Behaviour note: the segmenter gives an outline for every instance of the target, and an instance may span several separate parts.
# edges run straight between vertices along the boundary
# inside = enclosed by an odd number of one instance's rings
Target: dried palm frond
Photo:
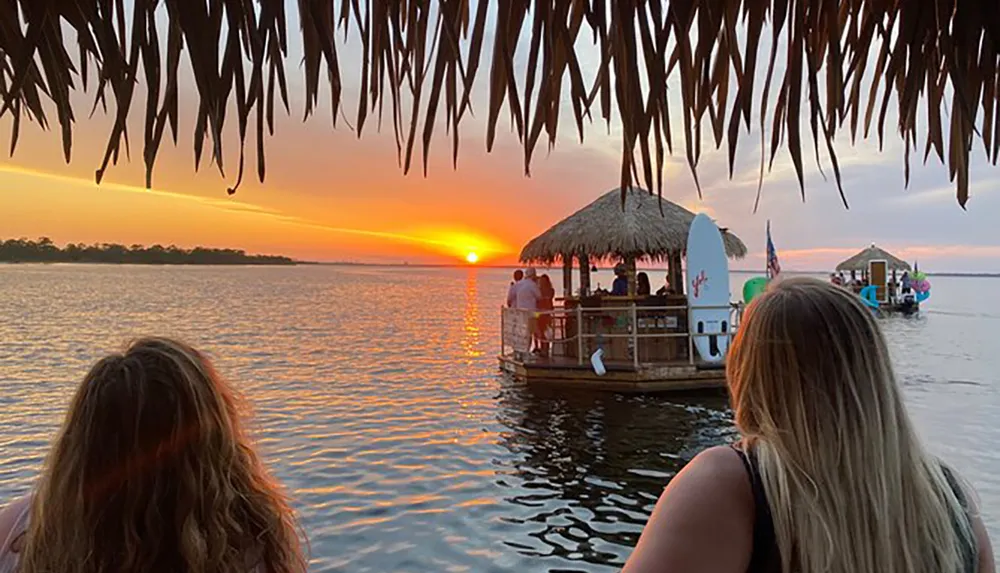
[[[804,195],[802,117],[807,111],[817,159],[824,144],[839,186],[842,177],[832,141],[839,130],[869,138],[873,125],[882,144],[889,102],[895,97],[909,180],[910,149],[918,144],[918,104],[926,103],[925,161],[932,150],[949,169],[961,206],[969,199],[969,155],[978,131],[992,165],[1000,156],[1000,4],[995,0],[593,0],[437,0],[298,0],[303,48],[307,118],[318,103],[322,71],[327,77],[334,122],[341,113],[342,77],[338,33],[353,30],[361,38],[360,98],[355,122],[360,135],[371,112],[381,112],[388,97],[402,167],[408,172],[419,136],[425,169],[434,127],[441,115],[452,137],[453,159],[457,161],[460,122],[470,114],[473,81],[488,56],[487,149],[493,146],[500,115],[506,105],[523,148],[526,172],[543,132],[553,146],[559,129],[560,103],[567,97],[580,138],[595,109],[609,123],[615,110],[623,128],[621,188],[640,182],[661,193],[665,153],[674,147],[666,84],[672,78],[680,84],[681,115],[687,160],[696,179],[705,125],[717,147],[727,144],[731,175],[740,132],[758,115],[762,139],[769,123],[771,136],[762,149],[761,176],[780,146],[787,146]],[[51,100],[58,115],[66,158],[70,157],[74,111],[71,95],[94,64],[99,77],[94,106],[105,104],[109,91],[116,116],[97,181],[128,142],[126,123],[139,80],[147,86],[143,155],[148,185],[165,128],[177,139],[179,63],[186,51],[199,97],[195,131],[195,162],[199,165],[205,138],[211,141],[213,162],[223,171],[222,135],[230,103],[234,99],[240,144],[239,185],[250,118],[255,115],[258,178],[265,179],[264,130],[273,135],[275,91],[288,109],[285,64],[288,40],[285,0],[163,0],[134,0],[128,11],[123,0],[9,0],[0,4],[0,115],[13,114],[11,149],[16,146],[21,117],[48,126],[43,100]],[[600,65],[588,82],[578,51],[588,35],[600,56]],[[516,62],[522,32],[529,29],[525,78],[519,82]],[[768,26],[771,47],[760,89],[758,51]],[[155,14],[164,5],[168,22],[165,40],[157,29]],[[484,57],[490,15],[495,19],[493,52]],[[69,54],[67,30],[77,35],[78,67]],[[942,109],[951,99],[947,142]]]

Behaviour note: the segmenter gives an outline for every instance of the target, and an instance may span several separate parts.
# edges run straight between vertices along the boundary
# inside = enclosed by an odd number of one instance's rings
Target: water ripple
[[[496,309],[506,290],[507,272],[490,270],[335,268],[172,268],[49,266],[6,266],[0,269],[0,385],[0,501],[29,490],[75,385],[93,360],[136,336],[153,333],[180,336],[208,352],[243,395],[252,414],[251,428],[268,464],[289,489],[311,542],[311,570],[365,572],[613,571],[622,565],[665,484],[698,450],[736,437],[723,394],[649,397],[528,389],[498,374],[494,356],[499,345]],[[961,305],[980,299],[975,282],[935,280],[935,310],[917,320],[884,322],[921,432],[980,488],[989,525],[997,533],[989,502],[1000,500],[1000,453],[996,452],[995,348],[986,334],[973,338],[977,309]]]

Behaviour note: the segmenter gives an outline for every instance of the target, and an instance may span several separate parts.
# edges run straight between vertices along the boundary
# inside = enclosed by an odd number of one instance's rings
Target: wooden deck
[[[582,366],[576,359],[529,356],[520,361],[512,354],[506,354],[498,357],[501,370],[531,385],[560,386],[629,393],[648,393],[725,388],[725,371],[723,366],[693,365],[686,361],[646,364],[640,364],[637,369],[632,363],[605,363],[607,373],[599,377],[593,370],[588,360]]]

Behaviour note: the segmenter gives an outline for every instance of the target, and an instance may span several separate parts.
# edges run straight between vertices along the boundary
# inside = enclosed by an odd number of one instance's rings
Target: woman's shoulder
[[[708,448],[695,455],[668,484],[663,494],[683,500],[688,504],[703,506],[729,503],[734,501],[740,506],[745,499],[752,501],[751,480],[748,466],[742,450],[727,445]]]
[[[709,489],[721,487],[741,489],[741,486],[750,486],[744,455],[741,450],[729,445],[711,447],[704,450],[694,457],[684,469],[689,475],[685,477],[692,482],[688,487],[703,487]]]
[[[0,571],[2,571],[3,561],[10,555],[17,553],[19,539],[26,529],[31,500],[29,496],[16,500],[0,510]]]
[[[705,571],[745,571],[752,551],[754,512],[754,501],[749,478],[739,452],[727,445],[707,449],[695,456],[668,484],[655,509],[625,570],[629,573],[666,570]]]
[[[30,509],[31,499],[28,495],[27,496],[17,499],[0,509],[0,541],[3,541],[10,532],[22,521],[24,517]]]

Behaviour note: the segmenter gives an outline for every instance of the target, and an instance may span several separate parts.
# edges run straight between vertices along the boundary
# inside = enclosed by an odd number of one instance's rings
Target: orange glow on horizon
[[[99,115],[80,123],[71,165],[63,164],[59,141],[40,129],[23,130],[16,157],[0,161],[0,239],[48,237],[61,246],[68,243],[173,244],[187,249],[199,246],[242,249],[252,253],[283,255],[304,261],[329,262],[468,264],[468,253],[476,253],[476,266],[515,264],[522,243],[550,225],[554,216],[571,208],[542,201],[524,210],[511,210],[510,192],[531,195],[531,188],[547,186],[553,176],[571,188],[579,186],[563,173],[569,165],[578,174],[577,160],[550,163],[548,179],[542,166],[535,179],[526,179],[521,170],[520,144],[501,142],[493,155],[481,150],[468,153],[458,170],[442,161],[427,178],[385,167],[397,158],[394,138],[374,135],[357,144],[354,133],[316,128],[294,121],[284,123],[280,144],[269,154],[266,184],[247,176],[237,195],[225,196],[225,187],[234,183],[232,172],[222,177],[215,169],[194,170],[187,144],[163,147],[151,190],[144,188],[145,174],[142,160],[125,161],[109,172],[100,186],[95,185],[93,167],[102,163],[107,128],[115,119]],[[604,171],[602,161],[593,160],[579,179],[591,180]],[[10,118],[0,118],[0,128],[10,128]],[[616,156],[607,165],[618,166]],[[226,158],[231,166],[236,156]]]
[[[514,252],[504,240],[479,230],[458,229],[445,223],[413,228],[389,217],[372,225],[350,223],[363,220],[358,217],[342,222],[319,212],[300,215],[276,206],[156,188],[149,190],[136,186],[107,181],[100,187],[87,179],[0,162],[0,185],[16,190],[3,195],[0,207],[15,225],[7,224],[0,238],[49,236],[59,244],[74,242],[106,242],[154,244],[176,244],[183,247],[203,246],[240,248],[253,252],[286,255],[304,260],[379,259],[397,258],[445,262],[456,258],[471,264],[486,260],[505,260]],[[61,212],[51,211],[50,205],[66,206]],[[157,219],[150,219],[150,213],[157,213]]]
[[[504,240],[488,235],[481,231],[464,228],[425,226],[407,230],[408,235],[419,238],[431,250],[439,254],[455,257],[469,264],[476,264],[487,260],[494,261],[509,258],[514,254],[514,250]]]

